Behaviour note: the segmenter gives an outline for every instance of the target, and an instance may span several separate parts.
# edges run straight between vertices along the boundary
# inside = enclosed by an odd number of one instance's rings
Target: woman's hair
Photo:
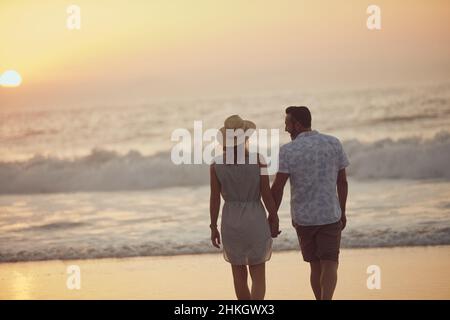
[[[244,148],[244,155],[247,157],[249,154],[248,142],[248,138],[246,136],[245,142],[246,143],[232,146],[228,146],[228,147],[224,145],[223,148],[223,152],[224,152],[223,156],[226,157],[227,155],[227,150],[231,149],[235,149],[233,151],[233,155],[234,157],[233,162],[236,163],[238,158],[238,148]]]

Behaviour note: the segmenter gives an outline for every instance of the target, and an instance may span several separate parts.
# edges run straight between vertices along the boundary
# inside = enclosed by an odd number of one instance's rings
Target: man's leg
[[[310,264],[311,269],[310,280],[311,286],[315,296],[316,300],[321,300],[322,296],[321,291],[322,293],[321,286],[321,262],[319,261],[311,261]]]
[[[321,300],[331,300],[333,296],[336,287],[339,256],[342,225],[340,221],[339,222],[327,225],[321,226],[316,238],[317,248],[317,256],[319,257],[321,266]]]
[[[321,285],[321,300],[331,300],[333,296],[336,287],[337,279],[338,262],[329,260],[320,260],[321,272],[321,277],[320,281]]]
[[[316,299],[319,300],[321,299],[321,286],[320,282],[321,276],[321,266],[319,258],[316,256],[315,252],[317,251],[315,237],[318,227],[314,226],[301,226],[293,224],[295,227],[297,234],[303,258],[303,260],[310,263],[311,272],[310,277],[310,281],[313,292]]]

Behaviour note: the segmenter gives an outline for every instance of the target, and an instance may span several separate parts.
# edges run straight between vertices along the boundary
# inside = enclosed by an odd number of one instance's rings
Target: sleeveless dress
[[[223,251],[224,259],[233,265],[254,265],[263,263],[267,261],[271,258],[272,248],[272,239],[265,209],[261,201],[260,188],[260,173],[261,169],[258,164],[222,164],[214,163],[216,174],[221,185],[221,193],[225,202],[222,209],[221,228]]]

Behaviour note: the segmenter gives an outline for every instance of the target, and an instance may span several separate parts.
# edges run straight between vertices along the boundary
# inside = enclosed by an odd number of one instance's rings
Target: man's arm
[[[337,191],[341,210],[342,214],[341,218],[342,224],[342,229],[344,229],[346,225],[347,220],[346,217],[346,203],[348,191],[348,184],[346,176],[346,171],[344,167],[343,169],[339,170],[338,174],[337,183]]]
[[[260,179],[260,183],[261,195],[264,202],[266,208],[269,213],[268,220],[271,230],[271,234],[273,238],[277,237],[281,232],[279,229],[279,220],[277,212],[277,208],[271,192],[268,175],[261,175]]]
[[[283,194],[283,190],[287,180],[289,178],[289,174],[283,173],[278,172],[275,178],[275,180],[270,190],[272,197],[274,201],[274,205],[276,209],[276,215],[269,216],[268,220],[271,227],[271,231],[272,235],[277,235],[280,233],[279,228],[279,223],[278,210],[280,206]]]
[[[287,173],[278,172],[276,175],[274,182],[271,188],[272,195],[275,201],[275,204],[278,211],[279,208],[282,200],[284,187],[289,177],[289,174]]]

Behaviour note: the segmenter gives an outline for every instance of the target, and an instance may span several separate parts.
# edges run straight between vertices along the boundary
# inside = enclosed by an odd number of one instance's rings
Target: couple
[[[349,163],[339,140],[311,129],[311,113],[307,107],[293,107],[286,108],[285,129],[291,136],[292,141],[280,147],[279,160],[279,168],[271,189],[266,171],[267,166],[261,156],[257,155],[257,163],[238,161],[238,143],[225,141],[223,158],[231,149],[234,159],[217,159],[211,164],[210,171],[211,197],[210,195],[211,237],[212,244],[219,249],[222,242],[224,258],[232,265],[235,292],[238,299],[251,300],[259,300],[264,299],[266,289],[265,272],[265,262],[271,258],[272,238],[279,236],[279,221],[277,212],[282,200],[284,186],[289,178],[291,186],[291,210],[292,224],[297,233],[303,258],[311,267],[310,282],[316,299],[323,300],[332,299],[337,280],[338,261],[341,233],[346,224],[345,210],[347,194],[346,168]],[[255,124],[236,115],[225,119],[225,125],[220,131],[223,138],[227,129],[243,131],[256,128]],[[221,222],[221,235],[218,229],[217,222],[220,209],[221,194],[224,199]],[[248,270],[252,280],[251,291],[247,283]],[[248,148],[245,148],[245,159],[249,160]],[[261,197],[268,212],[267,218]]]

